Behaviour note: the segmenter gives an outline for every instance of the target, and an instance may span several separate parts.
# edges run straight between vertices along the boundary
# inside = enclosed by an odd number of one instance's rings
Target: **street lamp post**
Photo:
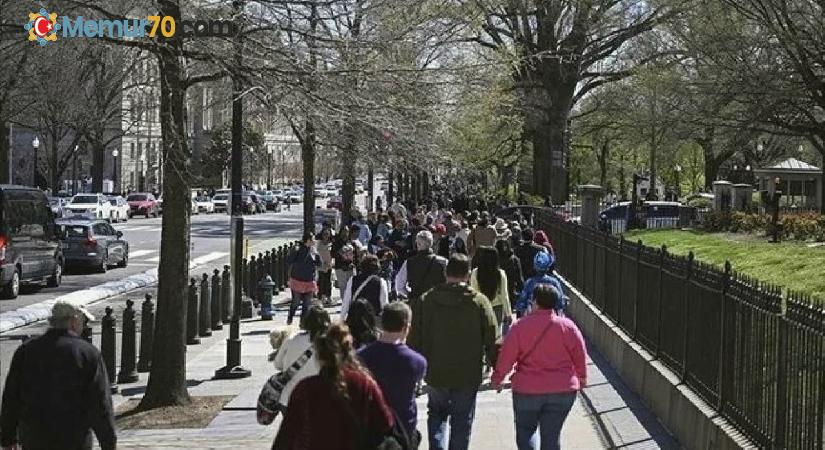
[[[682,168],[678,163],[675,167],[676,177],[676,201],[678,201],[681,195],[681,176]]]
[[[73,156],[73,160],[72,181],[72,185],[71,190],[73,196],[77,193],[77,159],[79,148],[80,147],[76,146]]]
[[[272,181],[272,172],[271,168],[272,156],[272,148],[269,146],[267,146],[267,190],[268,190],[272,189],[271,185]]]
[[[112,151],[113,161],[113,189],[115,194],[119,194],[120,192],[119,180],[118,159],[119,152],[116,148]]]
[[[144,175],[146,158],[145,153],[141,153],[139,160],[140,164],[139,165],[139,171],[138,175],[139,179],[138,181],[139,187],[139,191],[142,192],[144,191],[145,173]]]
[[[40,143],[38,138],[35,136],[32,142],[33,152],[33,157],[32,180],[32,186],[39,187],[37,180],[38,151]]]

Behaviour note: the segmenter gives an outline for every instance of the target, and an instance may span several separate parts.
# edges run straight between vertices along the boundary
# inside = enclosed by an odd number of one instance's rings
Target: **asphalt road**
[[[28,288],[15,300],[0,300],[0,312],[10,311],[21,307],[51,299],[57,296],[116,280],[157,267],[160,257],[160,238],[162,218],[134,218],[126,222],[112,225],[118,230],[122,231],[130,246],[129,265],[125,268],[111,268],[105,273],[96,273],[90,269],[67,269],[60,287],[55,288],[37,287]],[[209,214],[192,215],[191,236],[191,260],[201,263],[220,261],[228,261],[230,248],[230,216],[221,213]],[[302,217],[301,215],[303,204],[292,205],[291,212],[285,209],[281,212],[251,215],[245,216],[245,235],[253,246],[257,242],[278,237],[300,237]]]

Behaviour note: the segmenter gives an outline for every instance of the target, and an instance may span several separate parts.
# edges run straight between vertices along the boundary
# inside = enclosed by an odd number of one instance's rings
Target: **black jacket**
[[[315,281],[316,277],[316,270],[322,265],[319,253],[312,253],[308,247],[302,245],[296,249],[293,249],[288,256],[286,261],[290,266],[290,277],[303,282]]]
[[[440,284],[446,282],[445,270],[446,272],[447,259],[433,254],[429,249],[425,251],[420,251],[411,257],[406,261],[407,267],[407,278],[410,289],[410,298],[414,298],[419,297],[427,291]]]
[[[63,329],[49,329],[46,333],[23,344],[16,351],[9,367],[0,415],[0,446],[9,446],[17,442],[18,435],[24,450],[44,450],[61,449],[70,450],[91,449],[92,443],[90,429],[94,431],[103,450],[114,449],[116,444],[115,424],[106,369],[100,353],[93,345]]]
[[[522,274],[523,279],[526,280],[536,275],[536,272],[534,268],[534,259],[536,254],[546,250],[541,246],[531,241],[529,242],[525,242],[514,251],[521,264]]]

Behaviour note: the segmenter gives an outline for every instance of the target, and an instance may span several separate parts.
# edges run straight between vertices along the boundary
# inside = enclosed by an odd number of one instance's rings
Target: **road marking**
[[[216,259],[222,258],[230,254],[226,252],[211,252],[211,253],[195,258],[190,261],[190,267],[201,265]]]
[[[136,258],[150,254],[154,253],[157,251],[155,250],[137,250],[139,251],[134,251],[129,254],[130,258]]]
[[[120,231],[139,231],[156,230],[160,230],[160,227],[144,226],[130,226],[128,227],[120,228]]]
[[[155,263],[159,262],[160,258],[159,256],[155,256],[157,257],[150,258],[145,261],[150,262],[155,262]]]

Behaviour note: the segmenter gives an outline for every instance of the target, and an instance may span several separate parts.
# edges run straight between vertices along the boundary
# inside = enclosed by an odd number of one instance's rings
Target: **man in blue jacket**
[[[554,258],[548,251],[541,251],[535,255],[533,262],[534,275],[526,280],[523,288],[516,302],[515,308],[518,318],[530,312],[533,298],[533,292],[536,286],[540,284],[548,284],[556,288],[560,293],[564,293],[562,285],[558,279],[553,275],[552,268],[554,264]],[[555,309],[558,314],[562,314],[566,307],[567,301],[567,297],[562,295]]]

